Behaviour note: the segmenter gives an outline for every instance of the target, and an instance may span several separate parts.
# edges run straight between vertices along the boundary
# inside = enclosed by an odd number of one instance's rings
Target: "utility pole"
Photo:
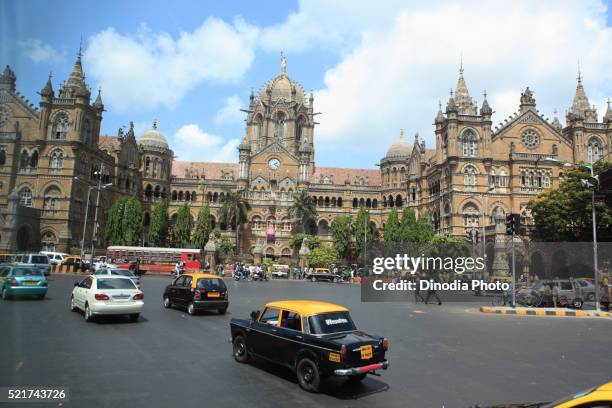
[[[511,288],[512,292],[512,308],[516,307],[516,302],[515,281],[515,242],[514,237],[515,239],[515,232],[513,228],[511,237],[512,241],[512,284]]]

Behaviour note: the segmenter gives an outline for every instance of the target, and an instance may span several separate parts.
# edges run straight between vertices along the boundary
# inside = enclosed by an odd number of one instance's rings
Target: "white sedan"
[[[92,321],[96,315],[128,315],[132,321],[137,321],[144,305],[144,295],[142,291],[138,289],[132,280],[128,277],[109,275],[111,276],[97,276],[93,275],[87,277],[80,282],[76,282],[71,297],[71,310],[75,311],[79,309],[84,312],[84,317],[86,321]]]

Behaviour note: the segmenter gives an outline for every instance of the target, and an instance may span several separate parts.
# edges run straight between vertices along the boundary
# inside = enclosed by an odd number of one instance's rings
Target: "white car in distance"
[[[95,270],[94,275],[99,276],[120,276],[129,277],[136,285],[139,289],[141,287],[140,278],[131,271],[127,269],[116,268],[106,267],[101,267]]]
[[[137,321],[144,306],[144,294],[134,283],[129,277],[111,275],[103,276],[99,276],[91,275],[79,282],[76,282],[71,296],[71,310],[74,311],[81,309],[84,313],[84,317],[86,321],[92,321],[96,316],[103,315],[128,315],[132,321]]]

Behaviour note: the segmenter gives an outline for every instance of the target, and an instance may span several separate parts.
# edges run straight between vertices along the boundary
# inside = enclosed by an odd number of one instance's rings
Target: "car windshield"
[[[31,276],[43,276],[42,272],[38,270],[29,269],[25,268],[18,268],[13,270],[13,272],[14,276],[18,277]]]
[[[110,269],[111,275],[115,275],[122,276],[133,277],[134,275],[131,271],[124,269]]]
[[[99,278],[97,281],[97,289],[137,289],[131,279],[117,278],[111,278],[113,279],[105,278]]]
[[[213,291],[221,291],[226,289],[225,283],[224,283],[222,279],[214,278],[207,278],[205,279],[199,279],[197,283],[197,288],[200,289],[208,290]]]
[[[33,255],[35,256],[31,256],[31,263],[36,264],[48,264],[49,262],[49,258],[45,255]]]
[[[333,312],[331,313],[327,313],[310,316],[308,319],[311,334],[330,334],[357,330],[348,312]]]

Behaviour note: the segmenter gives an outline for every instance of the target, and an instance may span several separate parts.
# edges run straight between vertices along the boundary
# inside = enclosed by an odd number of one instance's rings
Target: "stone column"
[[[507,249],[507,244],[505,226],[504,222],[505,218],[502,214],[498,213],[494,215],[495,225],[495,234],[494,257],[492,268],[492,276],[508,276],[509,272],[508,263],[506,255]]]
[[[216,252],[217,248],[215,235],[211,233],[208,241],[204,248],[204,266],[207,262],[210,266],[210,271],[216,271]]]

